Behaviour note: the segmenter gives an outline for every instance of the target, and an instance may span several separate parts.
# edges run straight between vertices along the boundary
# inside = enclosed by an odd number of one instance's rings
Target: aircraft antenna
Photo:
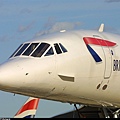
[[[100,25],[99,32],[103,32],[104,30],[104,24],[103,23]]]

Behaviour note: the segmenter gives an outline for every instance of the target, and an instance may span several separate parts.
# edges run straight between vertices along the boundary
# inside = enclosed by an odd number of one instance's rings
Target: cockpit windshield
[[[37,57],[41,57],[44,53],[44,56],[47,56],[54,55],[54,52],[55,50],[58,55],[61,54],[68,52],[66,48],[60,43],[55,43],[53,44],[54,46],[53,48],[50,44],[42,42],[43,43],[36,42],[34,43],[25,43],[20,45],[17,49],[10,57],[10,58],[18,56],[28,56]],[[54,50],[52,49],[54,48]]]
[[[36,48],[39,43],[32,43],[22,55],[24,55],[29,56],[32,51]]]
[[[21,49],[17,52],[15,56],[17,56],[21,55],[22,52],[28,47],[29,43],[25,44],[24,44]]]
[[[10,57],[10,58],[13,57],[22,55],[25,56],[29,56],[30,55],[34,57],[41,57],[48,48],[49,48],[50,44],[46,43],[40,43],[42,44],[38,43],[24,43],[26,44],[21,44],[18,48]]]
[[[45,43],[41,43],[33,53],[31,56],[36,57],[41,57],[42,55],[47,49],[50,45]]]

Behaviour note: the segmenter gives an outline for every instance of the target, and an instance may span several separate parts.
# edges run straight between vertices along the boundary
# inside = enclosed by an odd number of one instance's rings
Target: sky
[[[55,32],[59,32],[59,31],[64,29],[68,30],[79,29],[87,29],[98,30],[99,27],[101,23],[105,23],[105,31],[113,33],[120,34],[120,0],[0,0],[0,64],[7,60],[20,44],[26,41],[42,35],[49,34]],[[15,94],[2,91],[0,91],[0,118],[5,117],[10,118],[14,116],[15,114],[28,98],[28,96],[18,95],[17,93],[14,97],[14,95]],[[46,100],[40,99],[39,105],[37,110],[36,117],[43,118],[47,118],[75,109],[73,106],[68,103],[54,102],[56,101]]]

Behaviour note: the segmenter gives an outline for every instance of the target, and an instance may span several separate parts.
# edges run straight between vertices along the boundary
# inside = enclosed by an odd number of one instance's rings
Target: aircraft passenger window
[[[52,46],[45,55],[46,56],[53,55],[54,54]]]
[[[58,43],[54,44],[55,49],[57,53],[57,54],[61,54],[62,52],[58,44],[56,44]]]
[[[9,58],[13,57],[18,50],[20,49],[23,44],[21,44],[15,51]]]
[[[29,56],[30,54],[36,47],[39,43],[32,43],[22,55],[25,55]]]
[[[59,44],[63,52],[67,52],[66,48],[60,43]]]
[[[31,56],[36,57],[41,57],[46,50],[47,50],[50,45],[46,43],[41,43],[33,53]]]
[[[24,44],[20,50],[19,50],[15,56],[19,56],[27,47],[30,43],[26,43],[28,44]]]

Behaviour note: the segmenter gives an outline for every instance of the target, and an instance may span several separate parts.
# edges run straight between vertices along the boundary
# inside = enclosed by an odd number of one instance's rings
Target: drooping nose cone
[[[20,66],[16,60],[9,60],[4,63],[0,65],[0,90],[6,91],[10,91],[11,93],[11,90],[16,89],[14,88],[20,87],[21,83],[22,83],[21,78],[22,80],[23,70],[21,66]]]

